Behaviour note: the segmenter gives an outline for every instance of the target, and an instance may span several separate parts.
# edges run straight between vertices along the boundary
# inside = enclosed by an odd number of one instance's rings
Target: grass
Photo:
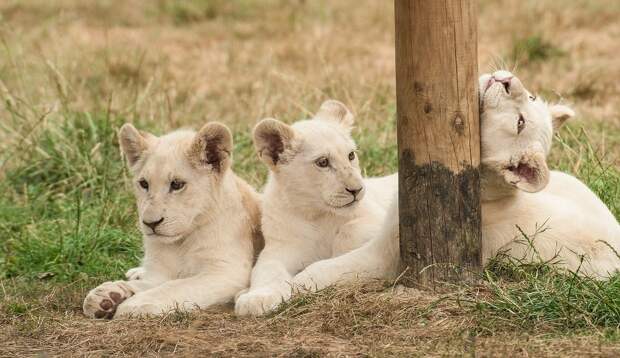
[[[557,270],[547,262],[541,260],[533,263],[521,259],[500,255],[485,271],[486,286],[490,292],[489,298],[474,301],[481,319],[480,329],[491,331],[503,326],[515,329],[529,329],[544,327],[553,331],[568,333],[584,329],[597,328],[603,330],[617,331],[620,326],[620,275],[616,275],[605,281],[580,276],[575,272],[563,272]]]
[[[6,277],[22,277],[35,278],[42,275],[62,281],[73,280],[80,276],[103,278],[108,275],[116,275],[128,262],[135,263],[140,254],[141,244],[136,230],[132,228],[134,220],[130,192],[123,188],[123,178],[126,173],[116,149],[115,132],[121,122],[104,114],[68,113],[51,127],[38,134],[35,147],[15,154],[13,161],[20,163],[7,172],[1,188],[6,195],[2,198],[0,215],[2,223],[0,233],[5,239],[2,245],[2,267]]]
[[[0,355],[149,355],[166,354],[242,356],[404,355],[617,355],[620,351],[620,276],[601,282],[554,270],[545,264],[531,265],[505,258],[491,265],[479,284],[446,285],[435,292],[408,289],[391,282],[362,283],[297,297],[267,319],[234,318],[230,306],[189,314],[174,312],[163,318],[99,323],[82,318],[81,305],[85,292],[102,281],[121,277],[124,271],[138,263],[141,253],[141,238],[135,226],[134,201],[117,145],[116,130],[127,121],[158,134],[183,126],[198,128],[209,119],[227,123],[235,133],[234,170],[256,187],[263,185],[267,171],[255,156],[249,133],[256,121],[270,115],[290,122],[312,113],[323,99],[334,96],[348,104],[357,115],[355,134],[365,175],[384,175],[396,169],[394,74],[392,8],[388,2],[260,1],[99,2],[87,5],[71,0],[53,2],[31,0],[0,3],[0,221],[0,334],[4,339]],[[579,120],[562,129],[555,139],[550,166],[579,176],[620,218],[620,97],[617,32],[620,9],[602,1],[579,1],[560,5],[555,1],[517,2],[507,1],[480,1],[480,69],[487,71],[501,58],[514,59],[527,86],[551,100],[568,102],[577,110]],[[502,22],[493,21],[501,12]]]

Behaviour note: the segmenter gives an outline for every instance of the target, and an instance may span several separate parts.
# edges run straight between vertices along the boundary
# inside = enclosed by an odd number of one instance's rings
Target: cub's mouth
[[[508,166],[504,169],[507,170],[517,177],[524,179],[528,182],[535,182],[539,174],[539,170],[527,163],[519,162],[516,166],[514,165]],[[516,184],[515,182],[511,184]]]
[[[504,179],[507,183],[517,188],[526,192],[537,192],[545,188],[549,180],[549,170],[546,163],[545,157],[543,153],[529,153],[520,158],[518,162],[512,162],[502,167],[501,172]]]
[[[336,209],[344,209],[352,207],[358,204],[360,200],[358,199],[353,199],[353,200],[346,204],[338,206],[334,205],[329,205],[332,207]]]
[[[349,208],[353,206],[359,202],[359,200],[355,199],[354,199],[350,201],[352,202],[339,206],[335,206],[336,209],[342,209]]]
[[[150,232],[152,233],[147,233],[146,236],[150,239],[166,241],[173,242],[171,241],[176,241],[182,238],[183,236],[182,234],[174,235],[170,235],[154,232]]]
[[[351,203],[346,204],[340,208],[345,208],[350,207],[354,205],[360,201],[356,199],[355,199],[350,202]]]

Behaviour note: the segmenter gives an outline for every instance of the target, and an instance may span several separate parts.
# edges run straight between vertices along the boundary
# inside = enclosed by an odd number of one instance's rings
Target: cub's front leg
[[[150,289],[137,293],[118,306],[113,318],[141,315],[158,315],[176,309],[184,311],[190,311],[196,309],[203,309],[216,304],[224,304],[231,301],[237,292],[247,287],[249,274],[248,270],[240,270],[236,266],[220,273],[202,274],[187,278],[168,281]]]
[[[295,246],[288,241],[283,244],[267,246],[262,252],[252,272],[250,289],[243,293],[238,294],[235,303],[235,314],[257,316],[269,313],[291,297],[292,289],[290,281],[295,273],[303,269],[306,263],[316,261],[311,249],[301,245]]]

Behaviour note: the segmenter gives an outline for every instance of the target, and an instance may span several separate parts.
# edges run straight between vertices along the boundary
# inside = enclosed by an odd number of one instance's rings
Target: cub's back
[[[616,219],[600,198],[582,182],[576,178],[568,174],[557,171],[552,171],[550,177],[550,182],[544,191],[553,195],[564,197],[572,202],[576,206],[582,208],[584,213],[588,213],[588,215],[594,215],[598,216],[600,221],[608,223],[609,225],[614,224],[620,228]]]

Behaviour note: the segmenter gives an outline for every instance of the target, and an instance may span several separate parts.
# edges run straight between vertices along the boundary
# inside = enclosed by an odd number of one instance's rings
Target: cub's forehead
[[[149,151],[151,155],[166,157],[183,155],[190,146],[195,136],[195,132],[188,130],[179,130],[165,135],[158,138],[150,144]]]
[[[157,145],[162,147],[165,146],[182,146],[184,145],[189,146],[194,138],[196,132],[192,130],[184,129],[174,131],[160,137],[158,137]]]
[[[535,121],[541,125],[546,125],[550,127],[552,124],[552,120],[548,105],[548,104],[541,100],[530,102],[524,107],[524,111],[528,116],[528,120]]]
[[[297,134],[303,139],[303,151],[311,155],[319,155],[331,153],[342,153],[347,154],[356,147],[355,143],[346,129],[337,123],[326,120],[320,120],[315,119],[296,122],[292,126]]]
[[[191,170],[191,166],[187,157],[186,153],[194,138],[195,132],[187,130],[183,130],[170,133],[156,139],[151,143],[146,155],[144,165],[140,173],[145,176],[162,176],[167,177],[175,175],[188,175]]]

